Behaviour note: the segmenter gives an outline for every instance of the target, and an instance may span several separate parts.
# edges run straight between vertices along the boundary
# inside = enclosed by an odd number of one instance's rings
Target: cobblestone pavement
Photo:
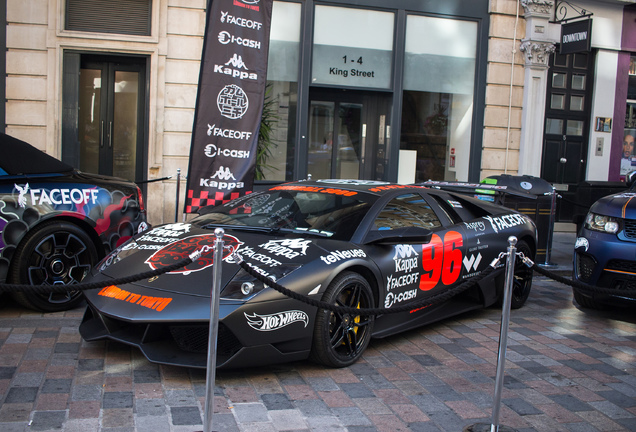
[[[468,425],[491,422],[501,310],[492,308],[470,313],[394,337],[373,341],[361,361],[346,369],[329,369],[307,362],[216,373],[214,431],[460,431]],[[205,371],[150,364],[135,348],[111,342],[82,342],[77,330],[84,309],[44,315],[22,309],[3,297],[0,317],[0,431],[93,431],[186,432],[201,431],[205,402]],[[570,288],[535,274],[534,288],[525,307],[512,312],[500,423],[518,431],[636,431],[636,318],[630,310],[605,312],[578,309],[573,303]]]

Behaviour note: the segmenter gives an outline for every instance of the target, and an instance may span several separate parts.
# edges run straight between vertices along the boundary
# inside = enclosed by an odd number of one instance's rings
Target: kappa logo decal
[[[259,246],[261,247],[277,256],[283,256],[289,259],[293,259],[300,255],[306,255],[307,248],[308,248],[312,240],[306,240],[301,238],[299,239],[269,240],[268,243],[262,244]]]
[[[305,329],[309,322],[309,317],[304,311],[294,310],[264,315],[254,313],[250,315],[244,312],[248,324],[254,329],[258,331],[272,331],[277,330],[297,322],[303,322]]]

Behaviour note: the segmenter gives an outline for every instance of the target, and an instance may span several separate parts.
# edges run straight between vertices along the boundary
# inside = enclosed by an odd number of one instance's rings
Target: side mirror
[[[365,240],[364,244],[379,244],[390,245],[414,243],[424,244],[429,243],[432,237],[432,232],[431,230],[419,227],[407,227],[403,228],[399,228],[386,230],[376,230],[369,232]]]
[[[631,187],[636,181],[636,171],[631,171],[626,174],[626,183],[627,187]]]

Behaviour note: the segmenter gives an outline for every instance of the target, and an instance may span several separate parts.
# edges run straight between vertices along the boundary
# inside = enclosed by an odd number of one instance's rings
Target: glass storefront
[[[468,180],[468,162],[470,154],[477,32],[477,22],[410,15],[407,19],[401,137],[400,145],[401,155],[400,166],[414,163],[415,181],[438,180]]]
[[[294,169],[295,138],[297,123],[298,86],[300,42],[301,4],[297,3],[275,1],[273,5],[267,76],[268,77],[266,99],[271,101],[271,115],[273,139],[268,149],[269,155],[262,170],[264,179],[282,181],[293,179]]]
[[[442,17],[406,10],[368,7],[340,6],[274,1],[268,70],[268,94],[274,105],[274,140],[263,172],[265,180],[280,181],[298,178],[353,178],[409,182],[429,180],[470,180],[470,171],[479,165],[479,152],[474,152],[471,147],[482,138],[474,133],[476,92],[475,86],[478,63],[479,39],[483,37],[483,21],[488,19],[487,2],[475,2],[461,19],[450,18],[447,10]],[[460,2],[450,2],[443,5],[421,7],[446,8],[460,6]],[[302,23],[311,22],[311,30],[305,29]],[[483,118],[483,107],[478,112]]]

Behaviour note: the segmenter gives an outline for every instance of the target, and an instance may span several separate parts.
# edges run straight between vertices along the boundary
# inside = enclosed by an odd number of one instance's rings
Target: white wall
[[[615,99],[615,90],[617,73],[618,55],[616,51],[599,50],[596,57],[596,66],[594,74],[594,94],[593,98],[590,125],[590,139],[588,149],[588,160],[586,176],[586,180],[599,181],[608,181],[609,171],[611,136],[611,132],[595,132],[595,123],[596,117],[612,118],[613,114]],[[598,156],[596,154],[597,140],[603,140],[602,155]]]

